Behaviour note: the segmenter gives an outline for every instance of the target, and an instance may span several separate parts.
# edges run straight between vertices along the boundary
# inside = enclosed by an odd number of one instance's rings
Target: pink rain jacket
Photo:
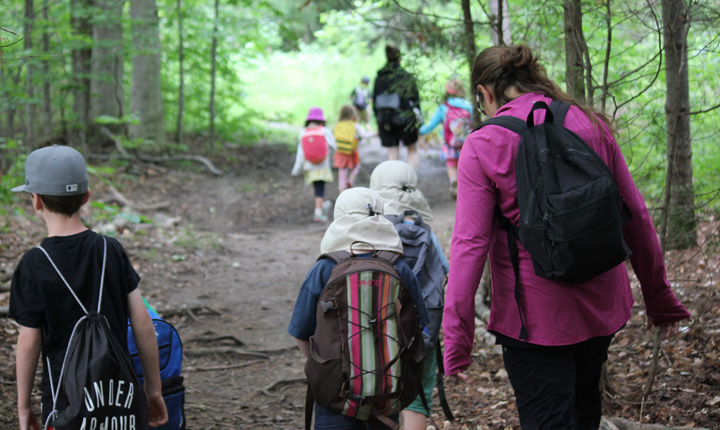
[[[518,340],[521,325],[514,293],[514,275],[508,252],[506,234],[494,217],[494,208],[498,204],[503,215],[517,225],[519,217],[514,163],[520,136],[499,126],[489,125],[474,133],[465,142],[458,165],[458,196],[455,226],[451,246],[450,272],[447,288],[443,327],[445,338],[445,367],[447,376],[457,373],[469,367],[474,336],[474,298],[484,267],[485,258],[489,257],[492,279],[492,303],[488,330]],[[570,284],[548,280],[535,275],[530,256],[519,243],[519,257],[523,316],[528,334],[528,343],[550,346],[575,344],[593,337],[614,334],[630,319],[633,300],[626,264],[622,264],[583,284]],[[647,313],[654,326],[690,318],[689,313],[675,297],[667,280],[663,256],[653,224],[641,195],[634,183],[619,147],[606,125],[600,131],[579,108],[572,106],[568,113],[564,125],[584,139],[608,165],[632,214],[632,220],[626,223],[623,230],[625,239],[633,254],[630,261],[641,285]],[[526,120],[534,101],[544,101],[549,105],[552,100],[542,95],[529,93],[521,96],[501,107],[495,116],[510,115]],[[538,112],[536,124],[544,120],[544,113]]]

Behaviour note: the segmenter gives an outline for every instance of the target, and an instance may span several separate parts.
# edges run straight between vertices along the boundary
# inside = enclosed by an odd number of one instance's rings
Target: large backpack
[[[338,413],[362,420],[378,419],[384,422],[386,416],[400,411],[410,404],[421,391],[423,359],[423,344],[416,311],[410,294],[394,265],[400,255],[387,251],[374,252],[370,258],[360,258],[346,250],[321,255],[318,259],[331,258],[337,263],[318,300],[315,333],[310,339],[310,355],[305,367],[308,384],[308,398],[306,412],[306,429],[310,428],[313,401]]]
[[[337,152],[342,154],[351,155],[356,151],[358,143],[356,136],[356,130],[355,126],[356,122],[351,120],[342,120],[336,124],[333,130],[334,135],[337,145]]]
[[[518,228],[501,216],[501,221],[508,234],[508,245],[516,279],[515,294],[518,301],[519,272],[517,238],[531,256],[535,273],[544,278],[571,283],[583,283],[620,264],[630,256],[631,252],[624,241],[622,231],[624,221],[631,216],[620,194],[612,172],[595,151],[576,134],[563,126],[570,105],[553,100],[549,108],[545,102],[535,102],[526,122],[510,116],[494,117],[484,122],[480,127],[492,124],[501,126],[521,135],[515,162],[518,204],[520,215]],[[538,110],[545,111],[545,122],[534,125],[534,113]],[[524,323],[520,338],[526,338]]]
[[[185,429],[184,401],[185,395],[184,379],[181,375],[182,363],[182,344],[178,333],[174,326],[161,318],[146,302],[146,307],[153,322],[157,341],[159,356],[159,366],[162,388],[162,393],[168,413],[168,423],[153,429],[162,430],[180,430]],[[139,354],[130,325],[128,323],[128,347],[132,364],[141,383],[145,380]]]
[[[448,110],[443,124],[444,126],[444,138],[446,142],[450,147],[457,148],[462,147],[466,139],[472,131],[470,112],[462,108],[452,106],[448,103],[446,103]]]
[[[67,282],[45,249],[38,247],[46,256],[85,314],[77,322],[71,335],[60,372],[57,387],[52,384],[52,371],[48,358],[47,363],[50,376],[53,407],[44,427],[52,427],[56,430],[105,429],[119,428],[142,430],[147,429],[148,421],[147,401],[143,389],[130,362],[130,358],[111,331],[107,319],[100,313],[103,291],[107,249],[106,240],[103,236],[103,263],[99,288],[97,308],[88,311]]]
[[[305,160],[313,164],[320,164],[324,162],[328,154],[328,147],[324,131],[324,127],[320,126],[316,126],[312,127],[307,127],[303,132],[301,138],[301,142]]]

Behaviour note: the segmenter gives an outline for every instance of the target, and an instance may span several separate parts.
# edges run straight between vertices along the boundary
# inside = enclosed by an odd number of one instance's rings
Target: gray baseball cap
[[[45,195],[60,196],[85,194],[88,190],[88,177],[84,157],[76,150],[67,146],[54,145],[33,151],[27,158],[25,162],[25,184],[19,186],[12,189],[13,192],[25,192]]]

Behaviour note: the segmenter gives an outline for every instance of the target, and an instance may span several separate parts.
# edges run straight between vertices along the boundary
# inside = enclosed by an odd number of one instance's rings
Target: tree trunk
[[[473,23],[470,4],[470,0],[462,0],[462,6],[464,22],[464,36],[466,48],[465,52],[468,65],[468,82],[472,83],[472,71],[474,62],[476,55],[476,49]],[[481,121],[479,109],[473,109],[473,124],[480,124]],[[469,88],[469,98],[474,105],[475,95],[474,97],[475,92],[474,88]]]
[[[46,138],[52,137],[52,109],[51,102],[50,65],[49,60],[50,56],[49,41],[49,33],[46,28],[43,32],[43,53],[47,56],[42,63],[43,75],[43,133]],[[48,17],[48,12],[49,4],[48,0],[43,0],[43,11],[42,13],[44,22],[49,22]]]
[[[219,6],[219,0],[215,0],[215,12],[211,52],[211,88],[209,109],[210,117],[209,129],[210,141],[210,147],[214,150],[215,138],[215,119],[216,111],[215,100],[216,68],[216,56],[218,37]]]
[[[605,57],[603,67],[603,75],[600,105],[602,112],[606,112],[606,108],[609,88],[608,87],[608,77],[610,65],[610,60],[611,56],[613,28],[611,18],[612,17],[611,10],[611,0],[605,0],[606,11],[605,16],[606,30],[607,34],[606,39],[606,44]]]
[[[90,114],[90,99],[91,49],[89,45],[83,48],[72,49],[73,91],[73,110],[77,118],[71,125],[71,140],[77,141],[84,153],[88,154],[87,136]],[[76,37],[92,39],[93,29],[89,19],[91,5],[89,0],[71,0],[71,26]]]
[[[5,126],[4,137],[7,139],[15,139],[14,130],[14,118],[15,112],[13,108],[13,99],[10,93],[9,86],[7,82],[9,73],[7,65],[4,67],[0,67],[0,81],[6,101],[5,116]]]
[[[123,48],[121,19],[122,15],[122,2],[115,0],[95,0],[96,12],[93,21],[93,42],[91,68],[91,96],[90,111],[92,118],[104,115],[116,117],[122,117],[124,113],[123,72]]]
[[[33,75],[34,63],[31,58],[25,61],[26,69],[26,85],[25,128],[24,138],[26,145],[32,145],[34,137],[34,125],[35,109]],[[32,41],[32,26],[34,19],[34,0],[25,0],[25,14],[24,37],[24,48],[26,52],[31,53],[33,48]]]
[[[687,48],[687,35],[690,21],[689,12],[684,0],[662,0],[663,31],[666,68],[666,88],[667,148],[668,162],[667,166],[663,231],[663,244],[665,249],[685,249],[697,245],[697,228],[694,209],[694,199],[692,169],[692,153],[690,132],[689,83]]]
[[[564,0],[564,26],[565,42],[566,64],[566,82],[568,94],[577,101],[584,104],[586,102],[584,76],[585,76],[584,54],[585,50],[585,44],[582,27],[582,12],[580,0]]]
[[[507,0],[490,0],[489,5],[492,33],[493,44],[497,46],[508,45],[512,44],[509,12]]]
[[[178,47],[179,67],[179,77],[178,100],[178,107],[175,142],[182,143],[182,123],[184,108],[184,51],[183,20],[183,16],[181,0],[177,0],[178,37],[179,43]]]
[[[130,111],[139,117],[139,123],[129,124],[129,137],[135,139],[139,138],[152,140],[159,145],[165,144],[164,114],[163,113],[161,75],[161,54],[158,13],[155,0],[131,0],[130,13],[133,24],[133,41],[135,52],[132,62],[133,66],[130,106]]]

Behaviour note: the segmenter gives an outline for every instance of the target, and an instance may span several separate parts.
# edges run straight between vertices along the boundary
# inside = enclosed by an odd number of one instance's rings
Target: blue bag
[[[180,430],[185,429],[184,403],[185,391],[181,374],[182,364],[182,344],[177,331],[171,324],[164,320],[145,301],[148,312],[152,319],[155,330],[159,352],[159,364],[163,395],[168,413],[169,419],[167,423],[154,429],[161,430]],[[128,326],[128,347],[132,364],[142,384],[144,377],[139,355],[129,323]]]

